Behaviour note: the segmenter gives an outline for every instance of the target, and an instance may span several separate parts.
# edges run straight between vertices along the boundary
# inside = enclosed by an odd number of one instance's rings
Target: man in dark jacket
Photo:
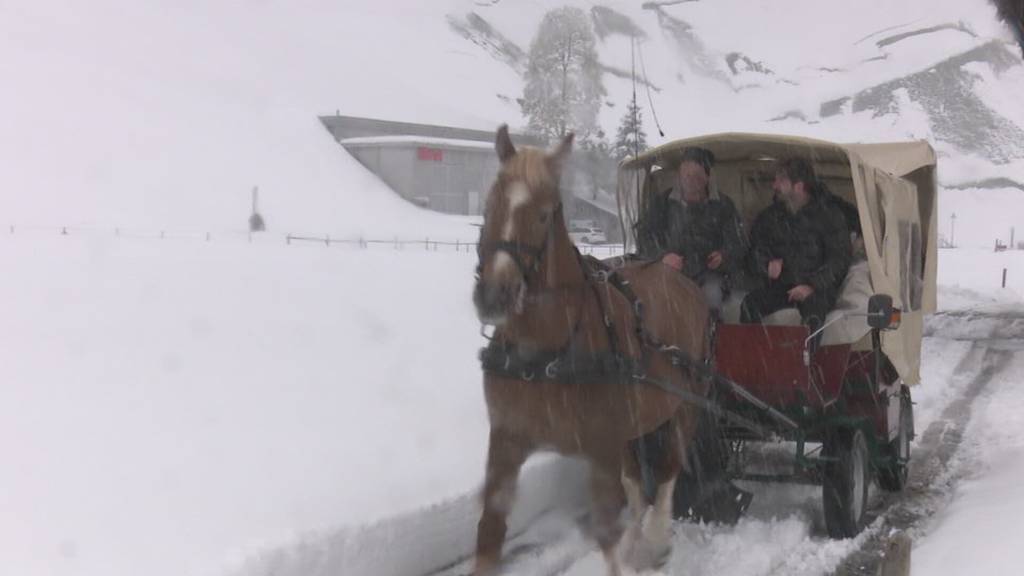
[[[776,201],[759,215],[751,231],[752,249],[749,256],[750,271],[763,281],[763,286],[747,295],[741,306],[741,322],[759,322],[764,317],[782,308],[796,307],[812,333],[821,327],[828,312],[834,306],[851,260],[850,236],[843,213],[826,197],[827,193],[818,183],[811,164],[800,157],[781,160],[777,165],[773,188],[777,193]],[[814,348],[820,340],[820,335],[812,343]]]
[[[689,148],[684,151],[678,171],[678,182],[674,187],[651,196],[637,227],[638,248],[642,256],[659,260],[693,279],[703,288],[710,307],[718,311],[727,290],[729,277],[741,270],[746,247],[741,221],[731,200],[724,196],[710,198],[708,186],[715,155],[703,148]]]
[[[689,148],[684,151],[678,171],[678,181],[674,187],[650,196],[637,227],[638,253],[647,258],[656,259],[694,279],[702,288],[711,310],[720,310],[732,275],[742,272],[746,246],[741,221],[731,200],[724,196],[711,198],[708,187],[715,156],[710,151],[700,148]],[[692,450],[688,451],[688,470],[682,472],[676,483],[673,498],[675,516],[730,523],[735,523],[752,500],[752,494],[739,489],[730,482],[724,466],[726,448],[714,416],[703,414],[698,429],[698,435]],[[642,466],[647,466],[646,456],[665,449],[662,444],[669,431],[667,426],[634,443]]]

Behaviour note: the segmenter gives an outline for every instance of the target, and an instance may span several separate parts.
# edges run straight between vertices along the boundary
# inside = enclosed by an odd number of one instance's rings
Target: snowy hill
[[[951,213],[958,213],[957,238],[961,244],[991,245],[997,229],[1005,241],[1011,226],[1024,224],[1008,215],[1005,202],[1010,201],[1016,214],[1024,209],[1024,158],[1024,111],[1017,102],[1024,91],[1024,65],[1011,33],[995,19],[995,10],[985,0],[910,0],[896,4],[879,0],[854,3],[792,0],[783,4],[724,0],[713,2],[568,2],[586,11],[594,25],[608,95],[600,117],[605,132],[613,134],[632,94],[630,37],[638,38],[639,52],[636,67],[641,83],[639,95],[651,144],[707,132],[744,131],[797,134],[837,141],[875,141],[928,139],[939,152],[941,185],[954,192],[942,195],[940,221],[946,224]],[[454,33],[466,38],[479,58],[488,58],[509,72],[520,73],[536,27],[549,5],[500,1],[487,3],[468,1],[450,17]],[[516,94],[498,92],[488,95],[496,103],[508,103]],[[664,139],[654,130],[650,101],[664,131]],[[978,202],[989,197],[999,202]]]
[[[315,116],[334,113],[490,129],[503,122],[525,125],[518,105],[529,44],[550,3],[462,0],[428,3],[312,0],[301,5],[277,1],[217,4],[149,2],[44,0],[0,5],[0,68],[10,89],[0,93],[0,149],[4,170],[0,209],[5,224],[135,226],[219,231],[244,228],[252,186],[260,186],[262,208],[271,230],[353,235],[470,237],[463,222],[417,209],[399,200],[331,140]],[[583,8],[594,24],[607,95],[599,118],[606,133],[613,134],[632,90],[630,36],[639,38],[640,73],[652,90],[639,92],[651,144],[659,143],[647,100],[651,101],[668,139],[723,130],[795,133],[845,141],[929,138],[943,155],[941,177],[945,185],[967,190],[1024,188],[1024,115],[1015,97],[1024,89],[1024,70],[1012,38],[986,0],[830,2],[789,0],[782,11],[773,3],[724,0],[713,2],[565,2]],[[960,219],[963,238],[988,246],[991,228]]]

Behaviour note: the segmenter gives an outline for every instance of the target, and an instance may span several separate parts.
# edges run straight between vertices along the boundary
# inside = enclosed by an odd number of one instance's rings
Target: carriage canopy
[[[903,313],[899,329],[882,334],[882,347],[906,383],[918,383],[923,317],[936,309],[937,237],[937,205],[936,160],[933,148],[925,141],[867,144],[841,144],[800,137],[739,133],[725,133],[672,141],[621,163],[618,176],[618,200],[627,252],[635,249],[635,224],[648,194],[666,189],[675,184],[676,172],[684,148],[698,146],[711,150],[716,158],[711,185],[711,195],[727,195],[733,202],[748,228],[758,214],[773,201],[774,161],[787,156],[802,156],[814,164],[818,177],[833,193],[858,207],[872,292],[890,295]]]

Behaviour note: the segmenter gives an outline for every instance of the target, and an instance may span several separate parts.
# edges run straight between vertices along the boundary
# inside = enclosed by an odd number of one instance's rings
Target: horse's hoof
[[[472,575],[473,576],[492,576],[498,572],[498,562],[492,559],[477,557]]]
[[[626,552],[623,558],[624,562],[633,570],[637,572],[661,568],[667,563],[670,557],[672,548],[670,543],[656,543],[644,538],[639,538]]]

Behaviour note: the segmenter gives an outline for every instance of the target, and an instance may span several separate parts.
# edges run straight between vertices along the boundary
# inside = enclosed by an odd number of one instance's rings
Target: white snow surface
[[[1017,575],[1024,558],[1024,553],[1015,534],[1024,511],[1024,436],[1024,358],[1018,353],[1005,373],[991,382],[992,387],[976,410],[968,432],[970,440],[964,448],[961,465],[969,470],[969,478],[960,485],[949,508],[939,514],[932,534],[915,549],[913,555],[913,574],[932,576],[960,575],[980,571],[996,575]]]
[[[57,575],[218,574],[285,546],[309,546],[336,529],[363,526],[475,493],[482,477],[487,425],[475,352],[482,343],[469,299],[475,256],[467,252],[352,248],[262,240],[148,239],[40,232],[0,236],[0,258],[7,270],[0,296],[8,304],[0,345],[4,384],[0,389],[0,446],[8,471],[1,476],[0,564],[12,573]],[[853,542],[831,543],[816,534],[815,492],[765,494],[736,530],[681,525],[671,567],[763,575],[788,565],[794,573],[818,574],[835,565]],[[948,377],[971,343],[934,337],[925,340],[922,385],[915,389],[919,430],[924,428],[965,383]],[[1014,289],[993,292],[973,274],[962,272],[960,285],[939,293],[956,311],[985,305],[1021,310],[1024,268],[1018,264]],[[1005,265],[1005,253],[942,251],[940,269],[952,272],[961,255],[989,270]],[[1014,460],[1013,435],[1000,432],[999,459],[1009,468]],[[570,573],[586,573],[599,556],[585,556]],[[752,550],[744,562],[734,562],[739,547]]]
[[[428,253],[299,245],[18,234],[0,240],[0,258],[6,271],[0,294],[6,306],[0,342],[0,447],[6,472],[1,475],[0,566],[4,574],[176,575],[210,573],[227,552],[264,541],[278,541],[298,531],[367,522],[476,489],[486,446],[486,420],[475,353],[481,342],[470,300],[474,260],[464,253]]]

